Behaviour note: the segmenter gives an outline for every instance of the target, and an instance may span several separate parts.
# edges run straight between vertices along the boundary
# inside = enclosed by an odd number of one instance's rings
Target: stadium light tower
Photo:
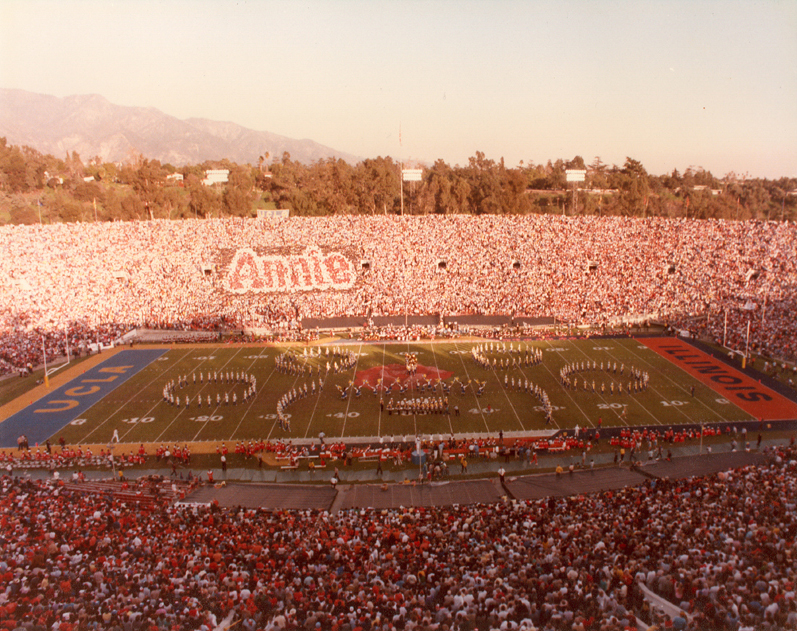
[[[404,210],[403,191],[403,182],[406,181],[411,182],[422,181],[422,169],[404,169],[402,163],[401,175],[402,173],[401,182],[401,214],[403,215]]]
[[[573,213],[576,214],[576,190],[578,182],[585,182],[586,174],[586,169],[566,169],[566,182],[573,182]],[[563,213],[564,215],[564,208]]]
[[[744,369],[749,362],[749,352],[750,332],[752,313],[758,306],[749,299],[742,308],[747,312],[747,323],[746,334],[745,353],[743,361],[743,367]]]

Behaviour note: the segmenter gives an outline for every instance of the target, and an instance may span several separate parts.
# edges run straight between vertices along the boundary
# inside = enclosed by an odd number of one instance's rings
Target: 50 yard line
[[[341,436],[345,436],[345,428],[346,424],[351,403],[352,396],[352,392],[353,388],[350,388],[349,393],[347,400],[346,410],[341,431]],[[355,364],[353,368],[355,378],[356,378],[357,368],[358,367],[363,344],[361,341],[358,347],[356,359]],[[353,377],[352,384],[354,381]]]
[[[386,354],[386,345],[383,341],[382,348],[382,369],[380,379],[376,382],[379,387],[380,408],[378,416],[377,432],[377,436],[381,436],[381,429],[383,401],[384,400],[382,387],[384,387],[384,370]]]
[[[480,413],[485,426],[486,433],[491,433],[488,425],[483,411],[482,410],[481,404],[473,389],[471,385],[471,391],[476,401],[476,406]],[[464,360],[461,353],[457,353],[466,375],[469,381],[469,386],[471,380],[470,375]],[[459,351],[459,343],[455,341],[455,350]]]
[[[435,363],[435,367],[438,373],[438,381],[439,379],[440,371],[437,359],[437,353],[433,342],[430,346],[430,350],[432,353]],[[454,435],[453,426],[451,420],[450,410],[446,415],[448,420],[449,428],[451,435]],[[449,344],[445,343],[446,344],[441,343],[442,346],[446,346]],[[434,393],[437,394],[436,386],[435,388]],[[449,398],[449,402],[450,404],[450,399],[446,394],[446,398]],[[445,390],[443,393],[445,394]]]
[[[321,363],[322,359],[319,362],[319,368],[318,377],[320,384],[320,386],[315,395],[315,402],[306,426],[304,437],[305,439],[309,436],[310,429],[313,424],[321,397],[323,393],[323,387],[326,383],[328,375],[327,371],[324,374],[324,379],[321,383],[320,372]],[[310,374],[311,378],[311,381],[315,381],[312,378],[312,367]],[[321,354],[318,358],[322,358]]]

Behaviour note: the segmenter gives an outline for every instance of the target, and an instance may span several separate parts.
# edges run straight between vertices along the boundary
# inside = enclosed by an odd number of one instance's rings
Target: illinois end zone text
[[[690,375],[711,388],[741,409],[755,417],[771,420],[780,420],[797,419],[797,404],[760,383],[756,380],[691,345],[685,341],[674,338],[641,338],[640,342],[667,359]]]

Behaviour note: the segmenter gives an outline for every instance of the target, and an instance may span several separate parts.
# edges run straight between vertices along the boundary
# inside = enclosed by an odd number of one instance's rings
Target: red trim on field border
[[[745,374],[678,338],[657,337],[655,338],[636,338],[640,342],[721,395],[746,412],[758,419],[777,420],[797,419],[797,404]]]

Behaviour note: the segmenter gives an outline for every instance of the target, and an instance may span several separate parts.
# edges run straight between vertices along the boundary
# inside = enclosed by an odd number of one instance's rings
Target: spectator
[[[640,581],[684,610],[670,624],[691,631],[739,624],[753,628],[786,628],[795,618],[795,492],[797,484],[794,449],[780,450],[772,463],[702,478],[650,481],[638,487],[580,496],[486,505],[343,511],[335,514],[310,510],[276,511],[177,505],[151,512],[129,503],[65,488],[62,482],[0,478],[0,510],[7,528],[0,550],[0,610],[5,628],[15,628],[24,620],[49,628],[68,619],[78,628],[130,628],[211,629],[221,623],[257,629],[405,628],[463,629],[484,628],[559,630],[583,627],[618,631],[634,624],[634,615],[651,615],[635,585]]]
[[[752,350],[797,358],[797,338],[792,334],[797,297],[787,290],[797,282],[797,226],[788,223],[542,216],[531,216],[355,217],[294,218],[282,221],[228,219],[0,227],[4,251],[0,265],[0,372],[11,372],[41,363],[42,340],[49,359],[67,353],[82,353],[117,339],[134,327],[211,331],[223,328],[268,327],[278,331],[296,330],[302,317],[469,313],[552,316],[565,323],[602,325],[617,319],[655,317],[668,320],[672,325],[723,342],[727,315],[727,345],[744,349],[749,321]],[[351,288],[275,293],[233,293],[228,284],[229,253],[245,248],[258,250],[264,241],[275,244],[268,255],[295,255],[289,244],[344,254],[355,272]],[[358,260],[373,261],[367,271],[355,268]],[[215,270],[209,277],[201,270],[204,264]],[[509,251],[520,267],[509,264]]]

